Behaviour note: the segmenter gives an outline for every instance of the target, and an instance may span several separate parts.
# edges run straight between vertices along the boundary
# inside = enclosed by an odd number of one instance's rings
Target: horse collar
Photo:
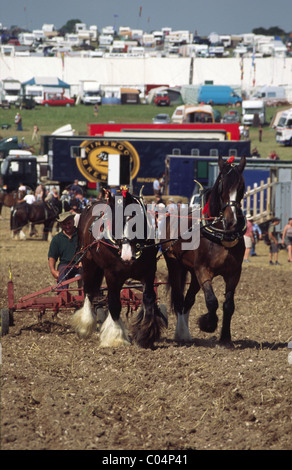
[[[221,218],[217,218],[210,224],[201,226],[201,232],[205,237],[211,241],[229,248],[234,246],[238,243],[239,239],[243,237],[247,229],[247,225],[245,217],[240,210],[239,216],[240,220],[234,230],[228,230],[228,231],[220,229],[214,226],[214,223],[218,222]]]

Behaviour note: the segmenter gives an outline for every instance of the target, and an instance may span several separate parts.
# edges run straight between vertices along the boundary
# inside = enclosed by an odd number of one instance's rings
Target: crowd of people
[[[288,262],[292,262],[292,217],[288,219],[288,221],[283,230],[282,234],[277,229],[277,227],[281,222],[278,217],[274,217],[269,224],[265,236],[257,223],[253,219],[252,215],[247,215],[247,229],[244,236],[245,246],[244,262],[249,264],[251,256],[257,256],[256,249],[256,244],[261,240],[263,240],[269,248],[269,265],[280,265],[279,260],[279,252],[281,248],[286,248],[288,256]]]

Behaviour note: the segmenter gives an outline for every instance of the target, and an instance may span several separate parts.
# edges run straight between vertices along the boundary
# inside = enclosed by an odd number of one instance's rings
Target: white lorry
[[[79,94],[80,98],[80,102],[86,105],[89,105],[102,104],[101,92],[100,85],[97,81],[86,80],[82,80],[81,82],[80,80],[80,90]]]
[[[289,109],[284,111],[283,111],[279,120],[278,124],[276,128],[276,142],[282,144],[286,146],[292,146],[292,108]]]
[[[265,101],[261,100],[244,100],[242,103],[242,124],[245,125],[251,126],[254,122],[255,116],[257,114],[259,118],[259,122],[261,125],[265,124],[266,120],[266,105]]]

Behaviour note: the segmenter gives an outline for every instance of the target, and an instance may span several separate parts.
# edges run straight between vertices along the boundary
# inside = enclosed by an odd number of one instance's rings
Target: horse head
[[[220,171],[219,175],[211,192],[209,202],[211,217],[217,217],[219,216],[222,221],[224,230],[232,230],[236,226],[241,206],[241,201],[243,198],[245,189],[245,185],[243,176],[243,172],[246,163],[246,159],[243,155],[238,165],[234,163],[234,157],[230,157],[225,163],[220,155],[218,159],[218,163]]]
[[[148,228],[148,218],[145,205],[142,198],[132,195],[126,188],[122,188],[118,195],[115,196],[114,217],[115,224],[114,231],[114,236],[120,248],[120,255],[122,260],[126,262],[134,261],[139,258],[147,241],[149,233]]]

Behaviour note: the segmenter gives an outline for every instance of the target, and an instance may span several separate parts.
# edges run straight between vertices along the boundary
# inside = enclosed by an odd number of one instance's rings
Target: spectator
[[[248,262],[250,261],[249,258],[252,246],[253,240],[254,242],[253,227],[253,220],[250,214],[248,215],[247,216],[247,228],[246,232],[244,236],[245,247],[244,262]]]
[[[94,107],[94,114],[97,118],[99,110],[99,109],[97,104],[95,104]]]
[[[252,158],[260,158],[260,155],[257,148],[255,146],[252,150],[251,154]]]
[[[244,136],[245,140],[248,140],[249,138],[249,127],[247,126],[245,126],[244,131]]]
[[[15,117],[16,130],[18,131],[22,131],[23,130],[22,125],[22,118],[19,112],[18,112]]]
[[[76,196],[78,194],[83,194],[82,188],[81,187],[78,182],[78,179],[75,179],[73,184],[70,186],[70,190],[71,196]]]
[[[251,250],[250,254],[251,256],[255,256],[257,255],[255,251],[256,243],[260,240],[262,239],[262,232],[258,224],[254,222],[253,225],[253,229],[254,241],[253,241]]]
[[[54,202],[58,200],[59,200],[59,195],[58,191],[56,187],[53,187],[49,192],[47,196],[45,198],[45,202]]]
[[[76,194],[76,199],[78,202],[78,207],[80,211],[80,212],[84,209],[85,209],[88,203],[88,199],[87,199],[82,195],[84,194]]]
[[[261,125],[259,125],[259,140],[261,143],[262,139],[263,129]]]
[[[159,178],[160,190],[161,194],[164,194],[165,188],[165,174],[163,173],[160,179]]]
[[[38,141],[38,133],[39,129],[37,125],[34,125],[33,130],[32,139],[32,143],[34,140]]]
[[[158,178],[156,178],[153,183],[153,193],[156,197],[156,195],[160,196],[161,194],[161,188],[160,183]]]
[[[277,155],[275,151],[272,151],[269,155],[269,157],[267,158],[274,160],[279,160],[279,156]]]
[[[46,195],[46,191],[44,186],[41,184],[39,184],[36,189],[35,191],[35,195],[36,201],[44,201]]]
[[[284,228],[282,236],[282,244],[287,246],[288,254],[288,262],[292,262],[292,218],[288,218],[288,223]]]
[[[27,190],[26,186],[21,182],[19,185],[18,190],[18,191],[22,191],[26,192]]]
[[[276,217],[277,218],[274,218],[270,224],[268,231],[268,233],[269,239],[271,243],[270,247],[269,258],[270,265],[279,265],[278,258],[279,247],[278,246],[278,235],[276,231],[276,226],[280,223],[280,219]],[[273,261],[273,255],[274,256],[275,264]]]
[[[170,214],[175,213],[177,213],[177,205],[175,203],[173,198],[169,198],[168,201],[166,208],[167,208],[167,212]]]
[[[27,204],[31,204],[36,201],[34,194],[32,190],[30,190],[24,197],[24,198],[18,201],[19,203],[26,202]]]

